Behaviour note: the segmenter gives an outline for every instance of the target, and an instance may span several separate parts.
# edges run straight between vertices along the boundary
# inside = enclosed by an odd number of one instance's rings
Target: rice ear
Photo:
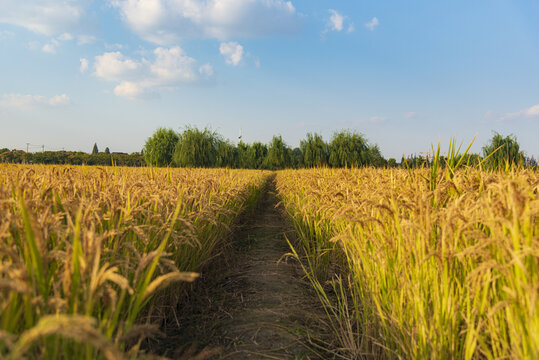
[[[1,278],[0,281],[0,291],[3,292],[8,293],[12,291],[21,294],[27,294],[31,293],[31,289],[26,283],[16,280],[7,279]]]
[[[134,275],[134,283],[137,283],[140,276],[148,264],[150,264],[155,257],[158,256],[158,252],[159,251],[155,250],[143,255],[140,260]]]
[[[174,273],[169,273],[158,277],[151,282],[146,289],[144,293],[143,299],[146,299],[159,289],[164,288],[168,286],[172,283],[182,281],[192,282],[199,277],[199,273],[189,272],[172,272]]]
[[[92,345],[95,348],[103,352],[107,360],[112,360],[123,359],[121,352],[102,334],[95,328],[96,323],[96,319],[87,316],[75,315],[49,315],[41,318],[37,324],[30,329],[23,332],[12,348],[9,359],[21,359],[26,352],[32,345],[32,344],[46,336],[57,335],[68,338],[80,343]]]
[[[101,285],[107,281],[115,282],[121,289],[128,290],[129,294],[133,294],[133,290],[129,285],[129,281],[121,275],[117,273],[118,268],[117,266],[109,267],[108,263],[105,263],[97,272],[91,279],[90,288],[93,294]]]
[[[125,289],[132,295],[133,294],[133,290],[132,289],[129,285],[129,283],[127,279],[116,272],[116,268],[115,267],[113,268],[108,270],[106,274],[105,275],[107,280],[111,281],[117,284],[120,288]]]

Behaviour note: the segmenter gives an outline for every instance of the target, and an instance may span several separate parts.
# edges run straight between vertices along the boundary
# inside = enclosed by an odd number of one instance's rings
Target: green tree
[[[247,144],[241,141],[240,141],[236,148],[236,155],[237,167],[245,169],[262,169],[264,160],[267,154],[267,147],[265,144],[258,142],[251,144]]]
[[[292,166],[292,160],[291,151],[290,149],[283,140],[281,136],[274,136],[268,147],[268,151],[263,164],[264,168],[275,170],[278,169],[282,169]]]
[[[305,140],[300,140],[300,148],[303,155],[303,163],[305,167],[320,167],[328,165],[329,153],[329,148],[327,143],[323,140],[322,136],[316,133],[308,133]]]
[[[217,133],[213,132],[206,128],[203,131],[193,127],[187,127],[181,135],[175,149],[173,159],[174,163],[178,166],[185,167],[212,167],[216,166],[219,143],[223,141]]]
[[[236,148],[237,150],[237,155],[238,167],[242,169],[260,169],[268,151],[268,147],[260,142],[256,142],[252,144],[247,144],[242,141],[241,140]]]
[[[241,141],[240,141],[237,146],[236,148],[237,152],[237,164],[239,168],[245,168],[243,169],[252,168],[254,166],[250,160],[251,146]]]
[[[382,155],[378,146],[379,145],[368,145],[366,153],[366,164],[364,165],[368,165],[377,167],[381,167],[386,166],[387,162],[387,161]]]
[[[144,158],[147,163],[154,166],[168,166],[172,163],[174,151],[179,139],[178,135],[173,129],[158,128],[151,137],[147,139],[144,148],[143,147]]]
[[[268,148],[267,145],[260,142],[255,142],[248,146],[247,153],[245,159],[246,168],[255,169],[262,169],[264,165],[264,162],[268,152]]]
[[[329,164],[333,167],[350,167],[354,166],[356,167],[363,166],[368,164],[368,149],[367,142],[364,136],[356,132],[352,132],[348,130],[343,130],[334,134],[329,146],[330,153],[329,160]]]
[[[228,141],[223,140],[219,138],[216,144],[217,148],[216,161],[216,167],[221,167],[238,168],[238,149],[232,144]]]
[[[486,167],[491,169],[498,168],[502,168],[514,164],[520,164],[525,155],[520,151],[520,147],[515,136],[511,134],[511,135],[504,137],[500,134],[495,132],[489,143],[482,148],[483,155],[484,159],[488,157],[485,162]]]
[[[290,155],[291,153],[292,162],[292,166],[295,168],[300,168],[304,167],[304,159],[303,154],[300,148],[299,147],[295,147],[297,148],[292,149]]]
[[[95,142],[92,150],[92,154],[98,154],[99,152],[98,147],[96,143]]]
[[[104,153],[106,154],[110,154],[110,151],[108,147],[106,147]]]

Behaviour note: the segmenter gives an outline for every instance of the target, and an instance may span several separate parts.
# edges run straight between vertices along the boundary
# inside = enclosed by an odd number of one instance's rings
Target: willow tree
[[[267,154],[267,146],[264,144],[259,142],[255,142],[252,144],[248,144],[240,141],[236,147],[237,161],[237,167],[245,169],[260,169]]]
[[[238,167],[241,168],[245,169],[247,168],[251,168],[249,162],[249,157],[250,145],[245,143],[241,141],[236,145],[237,163]]]
[[[491,168],[499,168],[514,164],[520,164],[523,158],[523,154],[520,150],[520,147],[515,136],[511,135],[504,137],[500,134],[494,131],[494,135],[488,144],[482,148],[484,158],[487,158],[485,162],[486,167]]]
[[[174,164],[181,167],[216,167],[219,142],[222,140],[218,134],[206,128],[203,131],[193,127],[187,127],[180,136],[175,148],[173,159]]]
[[[334,134],[328,148],[330,152],[329,159],[329,164],[333,167],[356,167],[368,165],[368,148],[367,141],[363,135],[356,132],[352,132],[348,130],[343,130]]]
[[[264,162],[268,152],[268,148],[267,145],[260,142],[255,142],[247,146],[246,152],[245,154],[244,163],[246,168],[255,169],[259,169],[263,168]]]
[[[281,136],[274,136],[268,147],[267,155],[264,160],[263,167],[269,169],[275,170],[276,169],[282,169],[287,168],[292,166],[292,161],[291,150],[286,144],[283,140]]]
[[[239,168],[238,153],[238,149],[232,144],[228,141],[218,138],[216,141],[216,166],[218,167]]]
[[[303,165],[306,167],[320,167],[328,165],[329,155],[329,148],[327,143],[323,140],[322,136],[316,133],[307,133],[306,139],[300,141],[300,147],[303,157]]]
[[[297,169],[299,168],[303,168],[305,167],[303,153],[299,147],[298,147],[291,149],[290,153],[292,161],[292,166]]]
[[[147,139],[143,149],[144,158],[147,163],[154,166],[168,166],[172,163],[174,151],[179,138],[178,134],[173,129],[158,128],[151,137]]]

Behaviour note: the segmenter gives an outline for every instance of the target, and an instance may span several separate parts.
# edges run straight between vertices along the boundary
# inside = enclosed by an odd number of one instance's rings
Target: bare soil
[[[170,358],[185,359],[316,359],[332,357],[321,353],[314,344],[320,341],[323,331],[321,319],[323,312],[314,292],[297,261],[285,255],[291,251],[285,238],[293,239],[293,231],[286,221],[278,204],[274,185],[271,181],[256,211],[235,230],[230,245],[208,271],[204,272],[180,308],[174,312],[174,319],[168,322],[168,326],[162,330],[165,334],[164,338],[150,344],[151,351]]]

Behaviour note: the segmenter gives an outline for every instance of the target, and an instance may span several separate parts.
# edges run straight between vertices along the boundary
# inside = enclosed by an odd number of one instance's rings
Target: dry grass
[[[301,239],[307,262],[305,269],[325,306],[331,323],[341,344],[343,356],[350,358],[368,357],[414,359],[538,359],[539,352],[539,172],[514,169],[504,172],[488,172],[470,168],[443,173],[428,169],[413,170],[367,169],[339,170],[322,169],[278,172],[277,179],[279,193]],[[342,276],[331,279],[328,272],[338,265],[343,266],[337,273]]]
[[[129,357],[136,357],[141,339],[155,331],[153,323],[161,301],[155,302],[155,295],[173,284],[193,281],[201,267],[213,256],[239,214],[256,203],[269,173],[259,171],[178,169],[73,167],[69,166],[21,166],[0,164],[0,357],[59,358],[93,359],[99,357],[114,359],[125,356],[129,344]]]

